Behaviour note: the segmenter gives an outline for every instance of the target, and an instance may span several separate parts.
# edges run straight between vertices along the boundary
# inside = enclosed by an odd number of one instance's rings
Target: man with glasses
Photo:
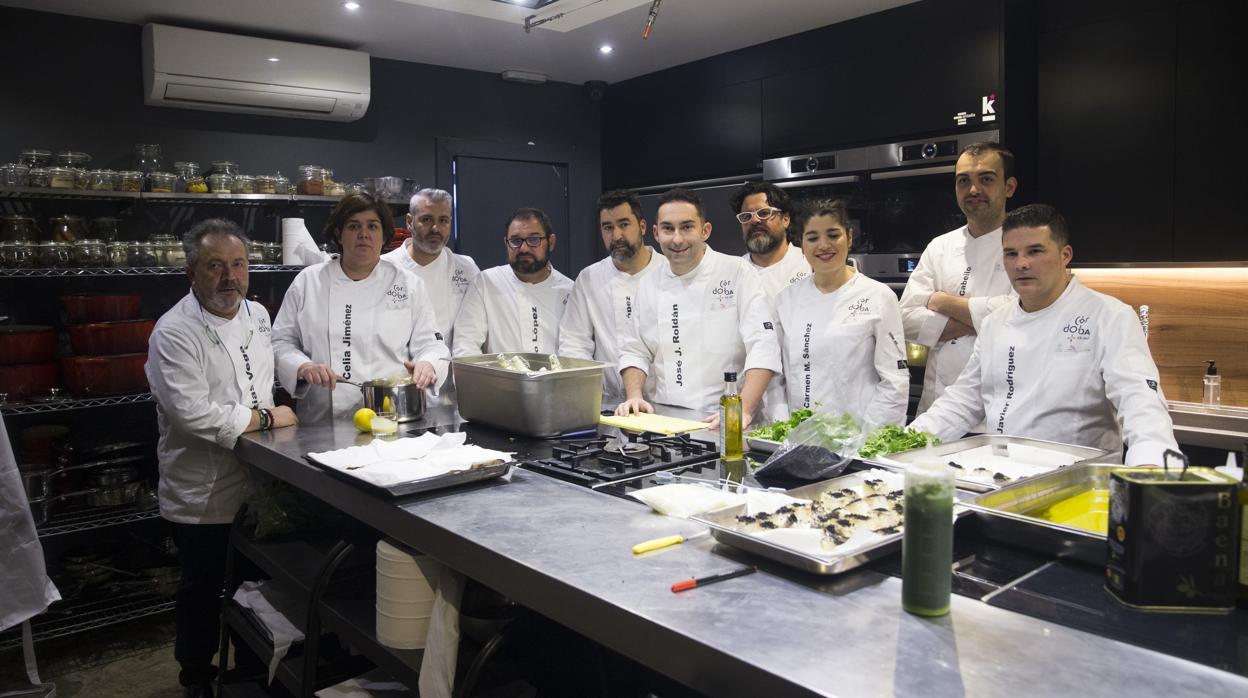
[[[955,191],[958,205],[967,219],[967,225],[939,236],[929,243],[908,280],[900,302],[907,341],[929,347],[922,397],[917,410],[920,415],[957,379],[970,358],[981,323],[991,312],[1009,301],[1012,289],[1002,261],[1002,226],[1006,216],[1006,203],[1017,188],[1013,154],[997,143],[980,141],[964,148],[955,165]]]
[[[401,246],[383,255],[383,259],[415,273],[423,282],[435,316],[437,330],[450,348],[453,324],[469,285],[479,273],[479,268],[471,257],[452,252],[447,246],[452,236],[452,198],[450,193],[442,189],[426,188],[418,191],[412,196],[405,223],[412,237]]]
[[[750,424],[772,377],[781,372],[781,358],[771,308],[757,273],[745,260],[710,250],[706,242],[712,231],[699,197],[688,190],[674,189],[660,196],[654,235],[668,261],[640,286],[636,319],[622,334],[620,370],[627,398],[615,411],[620,415],[655,410],[644,394],[647,377],[653,375],[655,382],[652,401],[712,414],[704,420],[718,427],[717,405],[724,388],[725,373],[732,372],[743,378],[740,384],[744,425]]]
[[[577,358],[591,359],[615,366],[619,360],[619,333],[633,321],[639,286],[655,270],[667,264],[666,259],[644,244],[646,221],[642,218],[640,201],[634,193],[618,190],[602,195],[598,200],[599,222],[602,241],[608,253],[606,258],[586,268],[578,275],[570,302],[561,324],[559,336],[559,355]],[[618,370],[605,370],[604,375],[604,403],[618,403],[624,399],[624,390]]]
[[[759,273],[769,300],[773,302],[782,289],[811,274],[811,268],[798,246],[790,245],[788,237],[788,227],[791,221],[791,202],[784,190],[770,183],[747,182],[731,197],[731,206],[741,226],[742,234],[749,252],[744,256]]]
[[[557,239],[546,213],[536,208],[518,208],[509,217],[504,238],[509,264],[490,268],[478,275],[470,285],[454,324],[453,357],[504,352],[526,352],[554,354],[558,351],[559,325],[574,283],[550,264],[549,255],[555,248]]]
[[[175,656],[181,667],[179,678],[187,696],[210,696],[216,669],[211,663],[219,638],[219,601],[222,591],[230,525],[243,499],[246,471],[232,451],[240,434],[294,425],[297,419],[289,407],[273,405],[274,360],[268,311],[261,304],[244,300],[248,289],[247,239],[235,222],[213,218],[194,225],[183,239],[191,291],[159,319],[150,338],[146,375],[157,404],[158,429],[159,501],[162,517],[172,522],[181,568],[175,614]]]

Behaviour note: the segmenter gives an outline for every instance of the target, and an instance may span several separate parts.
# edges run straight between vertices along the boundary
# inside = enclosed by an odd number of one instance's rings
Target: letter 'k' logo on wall
[[[996,117],[995,108],[995,93],[982,97],[981,110],[982,115],[981,120],[985,122],[995,121]]]

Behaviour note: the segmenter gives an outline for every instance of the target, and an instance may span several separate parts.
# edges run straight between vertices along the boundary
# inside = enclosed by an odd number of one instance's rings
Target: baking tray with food
[[[935,457],[949,464],[956,472],[956,483],[959,488],[976,492],[989,492],[1007,485],[1073,465],[1089,462],[1102,462],[1114,460],[1113,454],[1101,449],[1028,438],[995,434],[983,434],[931,446],[930,451],[925,446],[895,453],[877,454],[863,460],[868,464],[903,473],[909,464],[923,458]]]
[[[708,526],[716,541],[816,574],[831,575],[851,570],[868,562],[900,551],[904,513],[903,476],[892,471],[874,469],[857,472],[789,490],[783,505],[745,503],[691,517]],[[963,511],[955,508],[955,515]]]
[[[307,461],[325,470],[350,482],[359,484],[372,491],[394,497],[403,496],[479,482],[500,477],[507,474],[514,462],[499,460],[470,465],[470,467],[430,477],[383,486],[355,476],[350,472],[328,466],[305,455]]]

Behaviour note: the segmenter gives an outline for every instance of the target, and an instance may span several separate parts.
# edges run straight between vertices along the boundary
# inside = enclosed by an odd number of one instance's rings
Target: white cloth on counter
[[[241,606],[250,610],[260,622],[266,633],[273,642],[273,654],[268,667],[268,684],[272,683],[278,666],[288,652],[291,645],[305,639],[304,632],[289,619],[291,615],[302,618],[306,615],[306,603],[269,580],[243,582],[233,595],[233,600]]]
[[[336,469],[380,487],[386,487],[468,469],[473,465],[496,460],[509,461],[514,454],[484,448],[466,443],[467,434],[463,432],[440,434],[426,433],[417,437],[392,440],[375,439],[367,445],[357,446],[332,451],[308,454],[309,458],[322,465]]]
[[[199,524],[230,523],[242,502],[247,474],[232,451],[237,439],[247,428],[254,408],[273,408],[274,365],[272,331],[267,310],[257,302],[245,301],[231,320],[204,312],[194,294],[190,292],[158,320],[149,341],[145,374],[157,404],[159,482],[158,493],[162,518],[178,523]]]
[[[656,271],[667,266],[667,258],[650,248],[651,255],[650,263],[636,274],[629,274],[618,269],[610,256],[585,268],[577,277],[571,297],[560,325],[557,355],[562,356],[595,360],[608,364],[603,371],[603,402],[612,404],[624,401],[625,394],[618,368],[620,353],[620,334],[634,321],[639,285]],[[648,375],[645,394],[653,394],[654,378]]]
[[[486,269],[471,282],[454,325],[453,355],[457,357],[505,352],[526,352],[553,354],[558,350],[559,326],[574,285],[570,279],[551,266],[550,276],[535,285],[521,281],[508,264]]]
[[[639,288],[637,320],[622,337],[620,369],[637,368],[655,377],[656,385],[651,401],[710,413],[716,411],[723,391],[725,372],[737,372],[739,382],[749,369],[760,368],[779,374],[782,368],[771,308],[756,271],[745,260],[713,251],[708,246],[697,268],[678,276],[668,267],[661,268]]]
[[[896,295],[886,285],[855,272],[843,286],[830,293],[823,293],[816,286],[812,275],[782,290],[776,304],[777,330],[783,357],[788,410],[805,408],[825,412],[845,412],[861,422],[877,426],[892,424],[904,425],[908,403],[910,376],[906,361],[904,332]]]
[[[1017,302],[997,310],[984,321],[975,349],[961,377],[910,427],[933,433],[945,441],[958,438],[986,416],[989,432],[1118,451],[1125,436],[1128,446],[1126,465],[1161,464],[1164,449],[1178,449],[1157,370],[1135,312],[1119,300],[1088,289],[1073,277],[1055,303],[1037,312],[1025,312]]]
[[[745,495],[715,486],[690,483],[673,483],[631,491],[628,494],[650,507],[657,513],[682,518],[687,518],[712,510],[745,503]]]
[[[345,379],[358,383],[407,373],[402,362],[431,362],[437,374],[436,383],[426,391],[434,399],[447,376],[449,352],[435,321],[422,280],[391,263],[378,263],[366,279],[355,281],[346,276],[338,259],[302,270],[289,287],[274,326],[273,346],[276,357],[277,377],[283,387],[298,400],[296,411],[301,423],[322,424],[341,419],[349,419],[364,402],[360,388],[340,382],[332,393],[326,388],[298,381],[297,368],[308,362],[326,364]]]
[[[812,270],[799,245],[789,244],[787,252],[777,263],[767,267],[760,266],[754,263],[751,253],[747,253],[742,256],[759,274],[763,289],[770,300],[774,303],[780,292],[785,288],[811,275]]]
[[[399,247],[383,255],[382,259],[411,272],[423,281],[428,299],[436,317],[436,327],[443,336],[449,350],[452,344],[453,326],[464,298],[471,283],[481,271],[471,257],[455,253],[445,247],[436,259],[427,265],[418,264],[409,253],[412,242],[409,238]]]
[[[1002,248],[1002,230],[998,228],[977,238],[971,236],[968,227],[964,226],[932,239],[908,280],[900,302],[907,341],[929,347],[922,397],[917,409],[921,415],[959,376],[974,349],[975,335],[938,342],[949,318],[926,307],[931,294],[938,291],[969,299],[969,309],[976,332],[980,332],[983,320],[996,309],[1016,299],[1003,265]]]

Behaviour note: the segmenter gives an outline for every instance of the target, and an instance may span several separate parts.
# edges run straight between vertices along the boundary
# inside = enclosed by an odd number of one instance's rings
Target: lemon
[[[395,411],[392,400],[391,400],[390,396],[385,396],[383,399],[383,412],[389,413]]]
[[[354,413],[353,418],[353,423],[358,431],[367,433],[371,431],[371,426],[372,418],[376,416],[375,412],[368,408],[361,408]]]

